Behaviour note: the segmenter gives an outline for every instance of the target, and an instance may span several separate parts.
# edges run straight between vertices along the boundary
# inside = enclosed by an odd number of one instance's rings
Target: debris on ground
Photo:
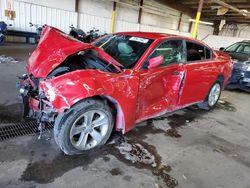
[[[2,55],[0,55],[0,63],[17,63],[19,62],[12,57],[3,55]]]
[[[170,120],[164,119],[166,120],[154,120],[153,123],[155,129],[161,130],[165,132],[166,132],[166,134],[172,137],[176,137],[177,138],[182,136],[178,133],[177,128],[179,127],[170,125]],[[182,124],[179,125],[182,126]],[[167,124],[166,122],[167,120]]]
[[[178,185],[178,181],[169,175],[169,173],[172,169],[171,166],[167,165],[162,165],[160,161],[161,160],[156,152],[153,151],[149,146],[145,145],[145,143],[136,141],[136,139],[129,139],[126,137],[121,137],[117,144],[115,147],[123,157],[123,158],[140,168],[142,167],[150,170],[151,171],[153,175],[158,177],[158,180],[162,180],[163,183],[169,188],[174,188]],[[156,187],[163,187],[160,185],[155,183]]]
[[[182,177],[183,175],[183,179],[187,180],[187,178],[183,173]]]
[[[216,108],[219,108],[227,111],[236,112],[237,110],[233,105],[233,104],[227,101],[221,100],[219,100],[217,105]]]
[[[166,165],[162,166],[158,168],[156,168],[153,172],[154,175],[161,177],[167,186],[167,187],[172,188],[176,187],[178,184],[177,180],[171,177],[171,176],[167,173],[171,171],[171,167],[169,166],[164,166]]]
[[[129,143],[129,142],[126,138],[123,143],[122,141],[118,146],[116,146],[119,150],[122,155],[124,155],[125,158],[133,163],[142,163],[153,166],[154,167],[157,165],[155,160],[155,156],[153,155],[145,148],[140,144],[138,143],[133,143],[135,144]]]
[[[154,120],[153,122],[154,128],[159,129],[166,132],[171,129],[173,128],[167,123],[170,122],[166,119],[164,120],[156,120],[158,121]]]
[[[227,103],[223,100],[218,100],[219,103],[223,104]]]

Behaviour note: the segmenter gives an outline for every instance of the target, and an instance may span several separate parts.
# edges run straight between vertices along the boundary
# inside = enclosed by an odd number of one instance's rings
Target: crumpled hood
[[[50,26],[46,26],[43,30],[39,43],[37,47],[34,51],[29,58],[27,62],[27,74],[31,74],[35,77],[40,78],[44,78],[54,69],[65,60],[68,56],[78,52],[79,51],[85,50],[93,48],[97,50],[98,54],[104,59],[113,64],[117,68],[120,64],[102,50],[95,47],[90,44],[84,43],[77,40],[71,37],[59,30]]]

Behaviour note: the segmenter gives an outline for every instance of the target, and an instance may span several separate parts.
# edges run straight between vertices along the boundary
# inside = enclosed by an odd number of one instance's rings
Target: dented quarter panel
[[[186,74],[184,82],[185,83],[183,87],[182,94],[180,100],[180,105],[184,105],[190,103],[194,103],[192,102],[204,100],[210,88],[215,81],[218,76],[217,70],[217,66],[210,60],[211,61],[202,61],[204,62],[199,61],[186,64]]]
[[[209,91],[212,85],[217,81],[218,81],[219,77],[222,76],[224,80],[222,87],[225,87],[226,84],[231,75],[232,67],[232,62],[229,56],[221,54],[220,55],[214,54],[212,59],[190,62],[186,64],[186,74],[183,88],[180,100],[179,105],[183,105],[196,102],[197,101],[202,101],[206,98]]]

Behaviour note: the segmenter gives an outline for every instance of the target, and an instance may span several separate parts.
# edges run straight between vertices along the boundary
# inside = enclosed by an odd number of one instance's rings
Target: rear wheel
[[[217,103],[220,97],[222,89],[220,82],[216,82],[212,85],[211,89],[210,89],[206,99],[203,103],[199,103],[198,106],[199,107],[203,109],[209,110],[213,108]]]
[[[95,149],[102,145],[106,143],[111,134],[113,127],[114,122],[110,107],[100,101],[96,100],[87,100],[80,103],[73,107],[66,113],[61,117],[59,121],[57,120],[55,124],[55,134],[54,134],[56,142],[64,153],[70,155],[83,153],[83,152]]]

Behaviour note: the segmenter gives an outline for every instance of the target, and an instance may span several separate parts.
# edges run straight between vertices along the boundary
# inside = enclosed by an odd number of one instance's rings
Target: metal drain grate
[[[38,123],[35,121],[29,121],[27,122],[23,122],[19,123],[11,124],[4,126],[0,127],[0,141],[6,140],[11,138],[15,138],[15,137],[27,135],[34,134],[39,132],[38,129]],[[45,128],[45,131],[53,128],[53,125],[51,124],[47,124]]]

